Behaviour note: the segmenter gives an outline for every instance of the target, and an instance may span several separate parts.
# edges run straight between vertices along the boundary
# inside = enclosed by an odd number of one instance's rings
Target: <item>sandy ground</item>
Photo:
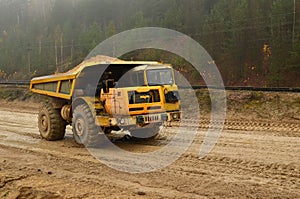
[[[238,121],[228,123],[213,151],[203,159],[198,158],[199,149],[206,133],[205,128],[199,129],[198,134],[192,146],[175,162],[166,168],[153,172],[141,174],[133,174],[117,171],[107,166],[96,159],[84,148],[77,145],[73,140],[70,128],[67,128],[66,139],[56,142],[48,142],[40,139],[37,127],[37,109],[24,104],[17,107],[7,104],[4,108],[0,106],[0,198],[300,198],[300,124],[290,123],[281,124]],[[121,141],[114,143],[127,150],[138,153],[142,153],[159,149],[161,140],[142,142]],[[166,131],[176,130],[176,127],[166,129]],[[120,163],[126,166],[126,162]]]

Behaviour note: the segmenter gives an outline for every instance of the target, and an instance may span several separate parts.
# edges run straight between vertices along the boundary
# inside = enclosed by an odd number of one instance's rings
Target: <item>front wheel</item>
[[[100,139],[99,130],[98,126],[95,125],[95,120],[91,111],[88,105],[84,104],[76,107],[73,113],[73,119],[72,123],[74,139],[78,144],[87,146],[87,147],[91,146],[91,147],[95,146],[99,143]]]

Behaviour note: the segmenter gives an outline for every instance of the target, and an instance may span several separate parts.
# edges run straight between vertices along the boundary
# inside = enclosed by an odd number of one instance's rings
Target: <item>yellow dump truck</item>
[[[38,117],[38,126],[42,138],[51,141],[60,140],[64,138],[66,125],[71,124],[75,140],[78,144],[92,145],[99,141],[100,135],[108,134],[112,132],[122,129],[130,131],[132,136],[140,138],[150,138],[156,136],[164,122],[177,121],[181,119],[180,104],[178,89],[174,76],[174,72],[171,65],[164,64],[157,62],[125,61],[102,56],[95,59],[88,60],[66,73],[51,75],[32,79],[30,83],[30,90],[34,93],[49,96],[52,100],[44,104],[40,109]]]

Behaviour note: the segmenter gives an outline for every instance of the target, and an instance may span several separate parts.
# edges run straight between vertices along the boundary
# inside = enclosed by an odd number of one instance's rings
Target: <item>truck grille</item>
[[[151,90],[148,92],[144,92],[138,93],[140,92],[132,91],[128,92],[128,96],[129,104],[136,104],[151,103],[155,103],[160,102],[160,99],[159,90]]]
[[[154,116],[144,116],[144,119],[146,123],[149,123],[156,122],[160,121],[160,116],[156,115],[152,115]]]

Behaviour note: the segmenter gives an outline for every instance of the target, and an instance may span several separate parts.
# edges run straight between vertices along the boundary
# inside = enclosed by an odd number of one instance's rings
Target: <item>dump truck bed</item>
[[[31,92],[48,96],[53,97],[69,100],[73,99],[72,98],[75,86],[76,80],[82,71],[87,68],[99,65],[103,68],[109,65],[121,65],[119,66],[126,65],[159,65],[162,63],[155,62],[151,62],[129,61],[125,61],[105,56],[97,56],[83,62],[71,70],[65,73],[61,73],[42,77],[33,78],[30,83],[30,88]]]

